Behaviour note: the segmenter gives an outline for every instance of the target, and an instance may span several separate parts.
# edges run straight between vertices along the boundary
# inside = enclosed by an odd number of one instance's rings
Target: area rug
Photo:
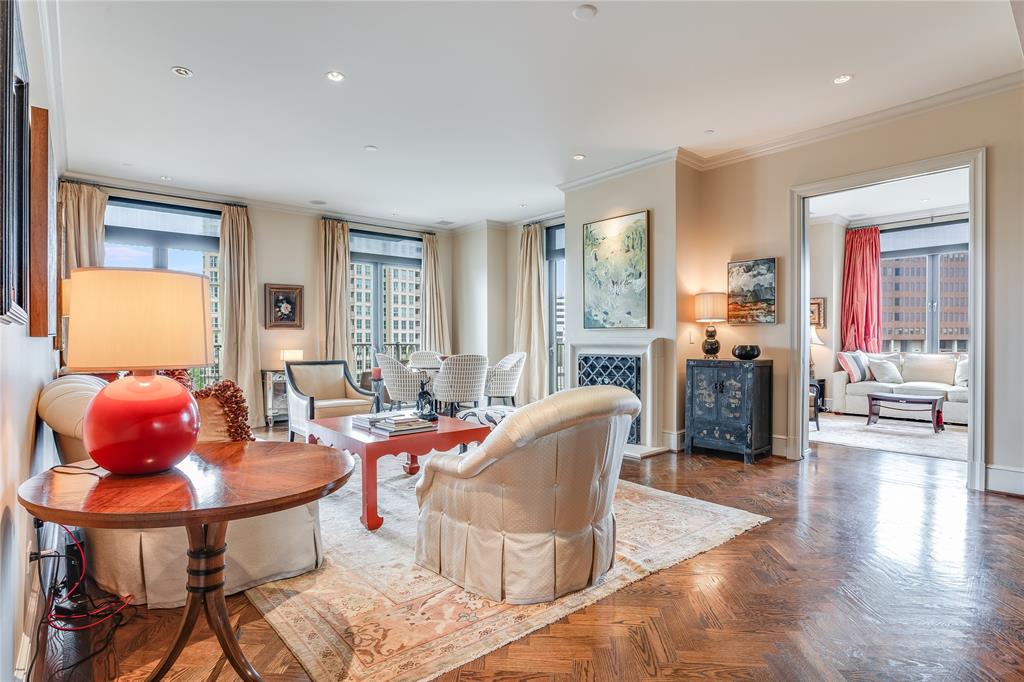
[[[391,680],[408,682],[431,679],[524,636],[606,596],[643,577],[713,548],[770,518],[622,481],[618,484],[615,502],[618,538],[616,564],[599,584],[545,604],[513,606],[494,602],[465,591],[445,579],[413,563],[416,528],[415,478],[404,474],[396,457],[379,460],[379,499],[384,525],[375,532],[366,531],[359,522],[360,486],[358,471],[342,490],[321,501],[320,512],[326,561],[321,569],[301,576],[266,584],[245,592],[314,680]]]
[[[918,455],[962,461],[966,461],[968,448],[967,427],[947,424],[944,432],[934,433],[930,422],[881,418],[877,424],[866,426],[866,416],[822,414],[820,418],[821,431],[810,425],[809,438],[811,442],[821,442],[859,448]]]

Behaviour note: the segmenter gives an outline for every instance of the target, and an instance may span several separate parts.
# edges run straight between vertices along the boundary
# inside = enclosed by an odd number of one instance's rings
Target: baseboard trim
[[[985,490],[1007,493],[1018,495],[1024,495],[1024,468],[1002,465],[986,465],[986,481]]]
[[[772,447],[771,452],[773,456],[788,457],[789,449],[789,441],[788,437],[783,435],[773,434],[772,437]]]
[[[684,435],[684,430],[679,430],[677,431],[663,431],[663,441],[668,448],[677,453],[683,449]]]
[[[668,447],[660,446],[648,446],[640,444],[626,444],[624,450],[624,457],[628,459],[641,460],[669,451]]]

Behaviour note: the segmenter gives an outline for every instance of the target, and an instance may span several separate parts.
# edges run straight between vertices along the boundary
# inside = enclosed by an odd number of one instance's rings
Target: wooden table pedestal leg
[[[242,652],[229,620],[224,593],[224,577],[227,522],[187,527],[189,541],[187,595],[185,611],[174,642],[159,665],[149,676],[147,680],[160,680],[167,674],[186,644],[197,621],[200,610],[204,611],[208,623],[215,634],[227,659],[242,680],[255,680],[262,679]]]

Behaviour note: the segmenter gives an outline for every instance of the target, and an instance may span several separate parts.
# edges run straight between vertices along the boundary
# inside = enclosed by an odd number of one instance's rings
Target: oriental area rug
[[[320,501],[320,512],[325,561],[322,568],[302,576],[268,583],[245,592],[314,680],[392,680],[410,682],[432,679],[558,620],[646,576],[715,547],[770,518],[619,480],[616,495],[617,554],[615,565],[599,584],[548,603],[521,606],[497,603],[465,591],[444,578],[414,564],[417,506],[414,489],[419,476],[406,476],[397,457],[379,460],[379,507],[385,524],[375,532],[366,531],[360,523],[359,468],[342,490]]]

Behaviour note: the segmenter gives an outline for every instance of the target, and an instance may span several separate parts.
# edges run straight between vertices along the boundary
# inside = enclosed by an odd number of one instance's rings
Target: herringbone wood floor
[[[599,602],[444,676],[442,680],[658,680],[688,678],[780,680],[1003,680],[1024,678],[1024,499],[966,492],[964,463],[823,445],[801,463],[771,457],[750,466],[716,456],[669,454],[623,465],[623,479],[767,515],[774,520],[706,553],[640,581]],[[140,612],[116,634],[116,652],[80,667],[71,679],[142,679],[160,658],[176,627],[179,610]],[[305,680],[306,675],[279,638],[243,595],[228,598],[233,621],[240,625],[242,648],[267,680]],[[199,628],[169,678],[176,680],[234,680],[209,629]],[[53,672],[96,644],[85,637],[50,637],[40,679],[68,679]]]

